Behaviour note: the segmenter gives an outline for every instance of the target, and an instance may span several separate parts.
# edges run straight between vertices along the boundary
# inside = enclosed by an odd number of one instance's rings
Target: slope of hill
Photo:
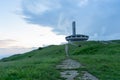
[[[110,41],[106,42],[86,42],[88,43],[83,45],[85,46],[81,47],[81,49],[76,49],[74,52],[73,50],[72,57],[75,59],[79,61],[84,65],[85,65],[85,69],[96,76],[101,80],[119,80],[120,78],[120,63],[119,65],[120,61],[120,41]]]
[[[64,48],[61,44],[61,46],[56,46],[52,45],[54,46],[49,46],[44,48],[38,49],[40,50],[36,50],[23,54],[16,55],[6,58],[2,59],[0,62],[0,80],[57,80],[57,77],[58,79],[60,75],[59,73],[54,67],[55,65],[63,59],[65,58]]]
[[[64,45],[58,45],[60,46],[55,45],[51,45],[51,46],[37,49],[39,50],[34,50],[30,52],[24,54],[14,55],[10,57],[0,60],[0,80],[56,80],[60,79],[60,78],[60,74],[55,68],[56,65],[62,61],[65,57]],[[120,40],[113,40],[111,41],[91,41],[83,42],[79,43],[82,45],[81,47],[73,46],[69,44],[69,53],[71,58],[75,59],[81,63],[85,66],[84,69],[98,77],[101,80],[119,80],[120,78]],[[61,80],[65,80],[63,79],[61,79]]]

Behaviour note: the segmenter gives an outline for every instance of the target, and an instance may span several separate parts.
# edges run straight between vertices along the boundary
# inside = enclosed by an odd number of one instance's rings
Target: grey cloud
[[[46,0],[39,0],[33,1],[35,4],[32,3],[31,0],[28,0],[24,2],[23,0],[23,5],[22,7],[23,11],[23,15],[27,17],[23,18],[29,23],[42,25],[49,26],[53,27],[54,29],[54,31],[59,32],[63,34],[65,33],[63,33],[64,31],[64,26],[65,28],[67,23],[64,22],[68,22],[72,23],[71,22],[74,18],[76,14],[77,13],[80,11],[76,10],[80,8],[79,4],[80,6],[81,2],[82,1],[82,5],[83,4],[83,0],[67,0],[64,1],[60,0],[51,0],[53,1],[49,0],[45,1]],[[47,9],[43,11],[45,12],[42,12],[42,9],[37,7],[35,7],[34,5],[44,5],[44,7],[50,7]],[[28,6],[34,6],[34,9],[30,7]],[[40,11],[36,14],[37,11],[35,10],[36,9]],[[50,6],[47,4],[44,3],[49,3],[50,5]]]
[[[71,23],[73,20],[77,21],[77,32],[80,33],[87,34],[91,36],[91,38],[95,34],[99,35],[98,36],[97,38],[105,39],[104,37],[109,36],[116,34],[119,34],[120,26],[119,20],[120,22],[120,11],[119,9],[120,5],[120,0],[73,0],[52,0],[25,0],[27,1],[23,1],[22,8],[23,9],[22,12],[24,16],[27,16],[24,19],[28,22],[32,24],[35,24],[49,26],[55,29],[53,30],[61,34],[65,34],[65,29],[68,33],[68,31],[71,31]],[[34,5],[39,5],[39,7],[37,6]],[[99,36],[103,36],[103,37],[99,37]],[[44,6],[45,8],[42,7]],[[117,38],[116,36],[115,38]]]

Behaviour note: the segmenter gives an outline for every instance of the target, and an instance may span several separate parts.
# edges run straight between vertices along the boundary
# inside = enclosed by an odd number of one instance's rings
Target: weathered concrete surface
[[[76,69],[80,68],[81,64],[78,62],[74,60],[70,59],[68,59],[64,60],[61,64],[57,65],[56,69],[57,68],[58,69]]]
[[[67,70],[63,72],[59,72],[61,73],[61,77],[65,78],[67,80],[75,80],[73,79],[79,75],[78,71],[74,70]]]
[[[81,68],[82,66],[80,63],[74,60],[70,59],[67,59],[65,60],[60,64],[56,66],[56,68],[62,70],[60,71],[61,77],[61,78],[65,78],[65,80],[76,80],[74,79],[81,80],[100,80],[98,79],[94,76],[86,71],[77,72],[79,71],[77,69]],[[59,78],[59,80],[60,80],[60,79]]]
[[[86,71],[82,71],[82,74],[84,74],[80,77],[78,78],[81,80],[98,80],[98,78],[97,78],[91,74]]]

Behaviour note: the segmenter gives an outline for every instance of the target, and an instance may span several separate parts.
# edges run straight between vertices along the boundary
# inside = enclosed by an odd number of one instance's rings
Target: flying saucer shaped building
[[[76,34],[76,25],[75,21],[73,21],[72,26],[72,30],[73,34],[69,36],[68,36],[64,38],[68,41],[72,41],[70,42],[75,41],[84,41],[88,40],[89,36],[80,34]]]

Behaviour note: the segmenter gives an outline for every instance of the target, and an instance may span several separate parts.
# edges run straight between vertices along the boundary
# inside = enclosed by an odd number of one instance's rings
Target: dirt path
[[[100,80],[98,79],[94,76],[86,71],[81,71],[77,69],[83,68],[82,67],[82,65],[78,62],[74,60],[70,59],[65,59],[67,60],[62,61],[62,63],[56,66],[56,70],[57,68],[60,72],[61,76],[61,78],[64,78],[64,80]],[[60,78],[59,80],[61,80]]]

